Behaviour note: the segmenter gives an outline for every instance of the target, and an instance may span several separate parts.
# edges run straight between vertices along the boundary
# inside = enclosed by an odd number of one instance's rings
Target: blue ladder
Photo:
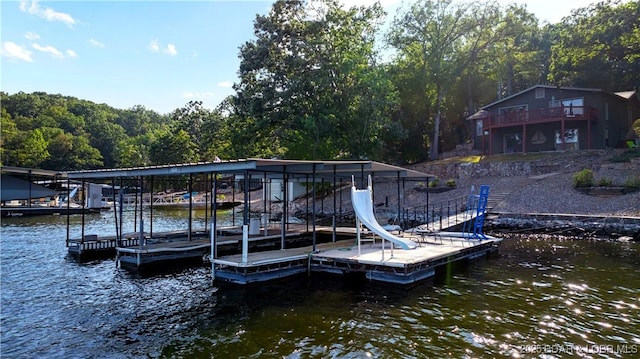
[[[490,186],[486,185],[481,185],[479,194],[471,194],[468,199],[467,204],[467,209],[466,213],[470,214],[470,219],[465,218],[465,222],[463,225],[463,237],[467,239],[487,239],[487,236],[483,233],[483,229],[486,209]],[[475,211],[475,218],[472,216]]]

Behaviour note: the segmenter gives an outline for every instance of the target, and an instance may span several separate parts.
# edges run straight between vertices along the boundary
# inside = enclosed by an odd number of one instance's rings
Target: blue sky
[[[233,93],[231,86],[237,79],[239,46],[253,38],[253,24],[256,14],[268,14],[272,1],[95,1],[14,1],[0,0],[0,88],[11,95],[20,91],[29,93],[38,91],[75,97],[124,109],[139,105],[163,114],[168,113],[192,100],[201,100],[206,108],[215,108],[224,98]],[[570,14],[571,9],[587,6],[593,0],[498,0],[502,4],[514,2],[522,3],[542,21],[553,23]],[[392,18],[401,0],[382,0],[382,4],[389,12],[388,19]],[[362,4],[373,2],[369,0],[341,0],[347,5]]]

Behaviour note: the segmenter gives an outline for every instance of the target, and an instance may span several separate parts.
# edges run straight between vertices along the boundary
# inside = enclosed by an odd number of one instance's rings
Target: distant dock
[[[100,213],[101,209],[97,208],[79,208],[71,207],[73,208],[61,207],[18,207],[7,206],[3,207],[0,207],[0,216],[4,218],[9,217],[37,216],[42,215],[64,215],[69,214],[71,215]]]

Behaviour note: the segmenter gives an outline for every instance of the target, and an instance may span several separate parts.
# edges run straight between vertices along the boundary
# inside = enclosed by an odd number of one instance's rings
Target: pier
[[[311,246],[281,250],[250,253],[244,261],[241,254],[220,257],[213,260],[216,279],[237,284],[246,284],[268,281],[306,272],[321,272],[339,275],[359,274],[371,281],[408,285],[433,277],[437,267],[453,262],[478,258],[498,250],[501,239],[492,237],[482,241],[471,241],[453,233],[443,233],[429,242],[419,236],[409,237],[421,242],[418,248],[410,251],[391,248],[388,244],[385,249],[381,241],[370,242],[359,249],[354,240],[347,240],[318,244],[315,251]]]
[[[357,273],[371,280],[397,284],[410,284],[433,276],[437,267],[451,262],[479,257],[497,249],[501,239],[484,235],[482,231],[488,188],[471,196],[463,212],[452,213],[446,217],[439,216],[440,230],[432,222],[413,228],[378,223],[374,199],[376,182],[396,183],[399,201],[392,217],[400,218],[405,211],[400,193],[406,182],[428,181],[432,175],[372,161],[307,161],[249,159],[245,160],[70,172],[66,174],[69,179],[110,183],[113,188],[113,203],[117,202],[115,191],[116,183],[122,188],[125,183],[139,193],[133,193],[134,232],[123,233],[123,211],[114,205],[114,234],[87,234],[82,223],[80,240],[67,238],[69,252],[79,256],[102,252],[114,252],[119,267],[135,269],[179,260],[208,261],[211,265],[211,276],[216,280],[240,284],[268,281],[306,272],[324,272],[344,275]],[[160,232],[153,230],[153,204],[158,202],[153,195],[154,181],[163,181],[176,176],[188,179],[186,192],[180,192],[181,206],[189,210],[188,229]],[[321,186],[337,190],[345,187],[345,182],[351,184],[351,205],[344,210],[333,195],[334,214],[329,218],[331,225],[320,225],[315,217],[319,196],[316,189]],[[241,225],[225,226],[220,226],[217,219],[218,197],[207,193],[219,193],[220,178],[225,178],[225,189],[233,187],[233,202],[241,204],[232,212],[241,214]],[[289,203],[302,198],[307,201],[306,223],[290,223]],[[194,228],[192,216],[198,186],[200,193],[197,203],[206,211],[204,228]],[[452,226],[463,224],[463,232],[442,232],[443,219]],[[337,225],[344,221],[342,214],[348,212],[356,216],[354,226]],[[243,192],[236,202],[235,194],[236,187]],[[258,198],[251,197],[256,188],[261,190]],[[150,193],[142,193],[146,187]]]

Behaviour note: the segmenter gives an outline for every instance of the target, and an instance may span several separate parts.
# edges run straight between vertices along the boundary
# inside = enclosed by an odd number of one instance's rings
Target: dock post
[[[248,226],[247,224],[243,224],[243,228],[242,247],[242,263],[246,264],[248,261]]]
[[[212,177],[211,198],[211,214],[210,231],[211,251],[210,256],[212,275],[212,281],[215,281],[215,265],[214,260],[216,256],[217,227],[217,173],[213,173]]]
[[[356,232],[357,240],[358,252],[358,256],[362,255],[361,254],[361,224],[359,219],[357,215],[356,216]]]
[[[211,248],[210,253],[211,271],[212,281],[215,281],[215,265],[214,261],[215,255],[216,231],[215,224],[215,220],[211,220],[213,221],[210,224],[210,240]]]

